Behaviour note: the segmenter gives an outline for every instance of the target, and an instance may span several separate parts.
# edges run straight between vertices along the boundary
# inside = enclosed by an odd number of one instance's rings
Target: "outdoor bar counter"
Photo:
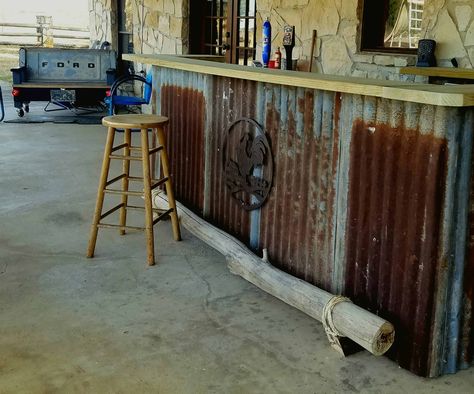
[[[396,330],[395,343],[388,354],[403,367],[423,376],[435,376],[456,371],[472,364],[474,347],[473,304],[474,280],[474,186],[471,181],[473,163],[474,85],[440,86],[363,79],[248,67],[166,55],[123,55],[124,59],[152,65],[155,95],[154,111],[170,118],[167,134],[176,198],[208,221],[241,240],[259,255],[265,247],[271,263],[286,272],[333,293],[347,295],[358,305],[392,322]]]

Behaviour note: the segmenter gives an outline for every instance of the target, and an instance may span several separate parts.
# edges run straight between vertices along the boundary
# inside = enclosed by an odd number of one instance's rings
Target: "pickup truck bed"
[[[110,50],[82,49],[34,48],[21,48],[19,52],[19,67],[11,70],[13,74],[13,85],[12,93],[14,97],[14,106],[17,110],[19,116],[23,116],[31,101],[46,101],[58,104],[63,108],[78,107],[92,107],[102,103],[115,79],[116,57],[115,52]]]

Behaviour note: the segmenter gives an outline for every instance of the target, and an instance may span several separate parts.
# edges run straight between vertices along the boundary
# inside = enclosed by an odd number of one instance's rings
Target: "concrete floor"
[[[228,272],[224,258],[183,230],[183,242],[174,243],[168,222],[156,226],[157,265],[148,269],[145,264],[145,243],[143,234],[137,233],[119,237],[113,230],[102,230],[99,235],[95,259],[84,258],[93,206],[105,133],[101,126],[58,125],[46,124],[32,125],[0,124],[0,393],[340,393],[351,392],[374,393],[469,393],[474,385],[474,368],[454,375],[432,380],[421,379],[397,367],[395,363],[383,357],[377,358],[365,352],[343,359],[330,349],[320,324]]]

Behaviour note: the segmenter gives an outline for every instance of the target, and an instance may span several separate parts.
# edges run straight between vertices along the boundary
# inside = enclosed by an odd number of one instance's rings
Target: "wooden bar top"
[[[435,85],[393,81],[338,76],[304,72],[267,69],[221,63],[182,56],[170,55],[147,55],[125,54],[121,57],[126,60],[168,68],[225,77],[243,79],[261,82],[337,92],[371,96],[433,105],[455,107],[463,107],[474,106],[474,85]]]
[[[458,78],[459,79],[474,79],[474,69],[464,69],[452,67],[400,67],[400,73],[403,74],[420,75],[432,77]]]

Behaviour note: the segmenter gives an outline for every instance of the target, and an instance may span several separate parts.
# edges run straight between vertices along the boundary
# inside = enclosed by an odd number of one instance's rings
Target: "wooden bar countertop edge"
[[[458,78],[459,79],[474,79],[474,69],[466,69],[451,67],[419,67],[411,66],[409,67],[404,67],[400,68],[400,74],[420,75],[432,77]]]
[[[268,69],[237,65],[220,63],[204,60],[188,58],[184,56],[168,55],[147,55],[125,54],[121,57],[126,60],[168,68],[205,74],[276,84],[322,90],[384,98],[418,103],[441,106],[456,107],[465,107],[474,106],[474,85],[443,85],[421,84],[410,82],[391,81],[310,73],[306,72]]]

